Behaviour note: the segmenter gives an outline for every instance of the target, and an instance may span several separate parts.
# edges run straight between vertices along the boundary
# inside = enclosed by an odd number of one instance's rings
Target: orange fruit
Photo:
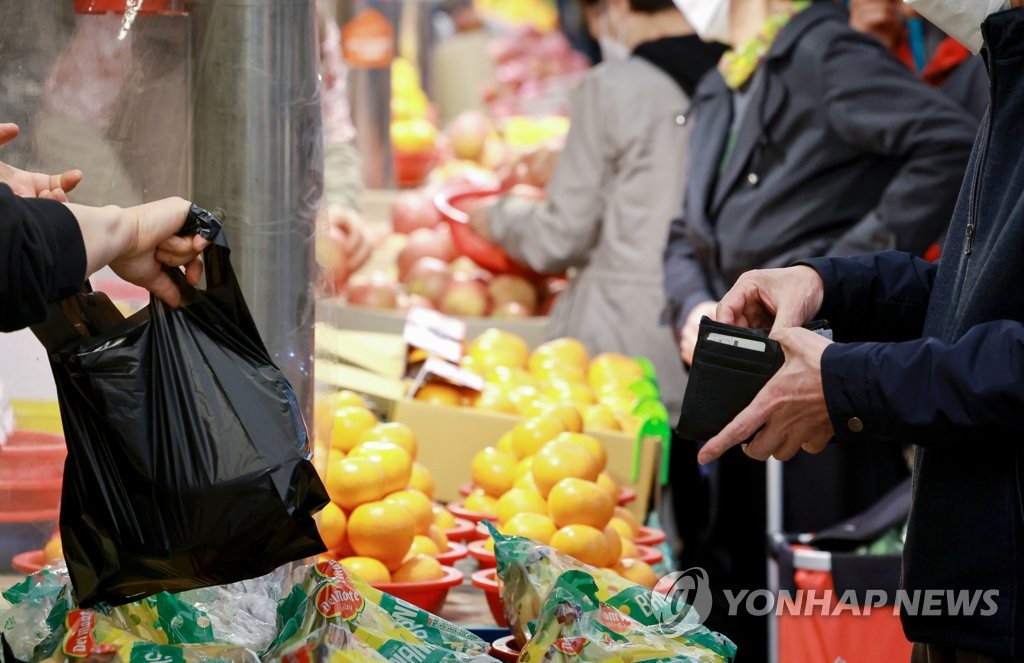
[[[332,559],[339,560],[345,558],[345,557],[356,556],[356,552],[351,546],[346,535],[345,539],[337,547],[329,549],[328,555],[330,555]]]
[[[366,402],[357,393],[347,390],[342,390],[335,393],[324,396],[317,400],[314,406],[314,429],[316,439],[330,440],[333,428],[336,411],[345,406],[366,408]]]
[[[658,577],[651,566],[642,560],[629,558],[621,560],[611,568],[624,578],[652,590],[656,585],[658,581]]]
[[[618,503],[621,488],[617,482],[606,472],[601,472],[596,481],[599,486],[605,489],[612,498],[613,502]]]
[[[585,410],[583,416],[585,429],[590,429],[594,428],[612,430],[621,430],[621,426],[611,408],[607,405],[603,403],[589,405]]]
[[[346,540],[346,535],[347,517],[344,511],[335,503],[331,502],[321,511],[320,515],[319,532],[325,545],[330,551],[341,547]]]
[[[412,475],[412,458],[404,449],[391,442],[369,441],[361,444],[351,451],[347,459],[362,458],[369,459],[383,468],[385,475],[385,492],[389,493],[402,490],[408,486]]]
[[[498,388],[503,387],[517,387],[528,386],[537,387],[537,378],[528,371],[520,366],[505,366],[496,366],[486,377],[486,382]]]
[[[544,397],[551,402],[560,402],[565,401],[585,406],[593,404],[597,402],[591,389],[588,385],[579,382],[557,381],[549,384],[543,392]]]
[[[519,461],[516,466],[515,473],[517,479],[531,472],[534,459],[534,456],[529,456]]]
[[[536,492],[520,488],[512,488],[499,498],[496,505],[496,513],[499,524],[504,523],[519,513],[534,513],[544,515],[548,515],[548,506],[544,499]]]
[[[537,387],[530,385],[521,385],[523,386],[510,387],[506,389],[506,394],[518,413],[525,414],[526,410],[535,407],[534,404],[539,398],[540,393]]]
[[[359,443],[374,441],[390,442],[402,448],[415,460],[417,453],[417,441],[415,435],[410,427],[400,422],[390,422],[386,423],[379,423],[369,430],[363,433]]]
[[[384,469],[371,459],[363,457],[347,457],[329,464],[325,482],[327,490],[332,500],[345,510],[350,510],[360,505],[379,500],[387,494],[386,485],[387,478]]]
[[[359,555],[376,558],[388,566],[399,563],[403,560],[412,545],[416,531],[416,523],[412,515],[401,505],[377,501],[359,506],[350,514],[348,522],[348,538],[353,548]]]
[[[435,525],[430,527],[428,531],[428,535],[434,542],[442,553],[443,552],[447,551],[449,546],[449,541],[447,536],[444,531],[443,531]]]
[[[497,450],[511,455],[515,455],[514,448],[512,442],[512,433],[509,431],[502,435],[495,446]]]
[[[477,396],[472,399],[471,404],[474,409],[490,412],[495,412],[511,414],[517,413],[517,409],[515,404],[510,397],[508,391],[502,388],[490,384],[486,384],[483,390]]]
[[[408,489],[391,493],[383,499],[385,503],[397,504],[403,507],[412,515],[416,525],[416,534],[426,534],[434,519],[433,504],[427,496],[416,490]]]
[[[561,422],[565,430],[570,433],[581,433],[583,429],[584,423],[580,410],[575,406],[567,403],[562,403],[550,407],[546,413],[557,417]]]
[[[617,353],[603,353],[596,356],[590,364],[588,372],[588,381],[592,388],[597,389],[603,385],[610,384],[618,384],[626,387],[643,378],[643,372],[639,364],[633,358]]]
[[[456,525],[455,517],[452,513],[442,506],[438,505],[433,505],[434,520],[433,524],[443,531],[453,529]]]
[[[346,406],[337,409],[330,438],[330,445],[332,449],[336,448],[348,453],[358,445],[364,433],[377,425],[378,421],[375,415],[367,409],[362,407]]]
[[[427,535],[417,534],[414,538],[413,543],[406,557],[408,559],[417,555],[436,555],[440,553],[437,543]]]
[[[463,504],[466,510],[490,516],[496,516],[497,499],[483,492],[478,490],[467,496]]]
[[[566,432],[561,434],[554,439],[554,441],[563,441],[579,445],[588,451],[594,458],[597,462],[601,472],[606,467],[607,459],[607,454],[602,443],[596,438],[587,434]]]
[[[515,472],[517,463],[515,456],[499,451],[492,447],[487,447],[475,455],[471,462],[471,476],[474,484],[493,497],[498,497],[512,488],[516,476]]]
[[[537,397],[521,400],[517,405],[517,413],[525,417],[532,418],[540,417],[546,415],[550,407],[550,403],[542,398]]]
[[[614,513],[614,516],[624,520],[630,527],[633,534],[632,538],[639,534],[641,523],[640,521],[634,513],[625,507],[621,506],[616,506]]]
[[[400,566],[392,575],[392,582],[398,583],[417,582],[424,582],[441,579],[445,574],[440,562],[431,556],[425,555],[419,555],[410,559]]]
[[[409,488],[417,490],[425,494],[428,498],[433,499],[435,495],[436,487],[436,483],[432,473],[424,466],[414,461],[409,482]]]
[[[606,565],[608,557],[608,543],[602,531],[586,525],[569,525],[558,530],[552,535],[550,543],[552,547],[565,553],[588,565],[599,567]]]
[[[517,458],[521,459],[536,453],[547,443],[564,431],[564,427],[558,418],[551,416],[541,416],[528,419],[516,425],[512,432],[512,444]]]
[[[608,559],[606,564],[613,565],[619,560],[622,555],[622,542],[621,538],[616,530],[610,526],[606,526],[603,531],[608,545]]]
[[[43,551],[43,557],[46,562],[50,563],[62,558],[63,557],[62,540],[59,534],[55,534],[45,545]]]
[[[621,547],[620,559],[631,559],[638,558],[639,554],[639,551],[636,545],[633,541],[620,536],[622,549]]]
[[[533,373],[534,365],[541,363],[544,359],[551,358],[566,364],[575,365],[585,370],[590,360],[589,353],[586,348],[580,341],[570,338],[559,338],[544,343],[536,348],[529,358],[529,367]]]
[[[548,504],[550,515],[558,528],[576,524],[589,525],[602,531],[607,526],[614,512],[614,503],[606,491],[595,483],[575,478],[567,478],[561,480],[552,488],[548,497]]]
[[[552,537],[557,530],[552,520],[547,515],[525,512],[513,516],[498,529],[504,534],[525,537],[543,544],[549,544]]]
[[[533,478],[532,471],[523,473],[517,477],[513,485],[513,488],[530,490],[539,494],[539,490]]]
[[[516,367],[525,367],[530,354],[529,347],[523,339],[514,334],[498,329],[493,328],[486,330],[470,343],[467,349],[467,354],[473,358],[475,365],[490,368],[483,375],[488,375],[493,369],[499,366]]]
[[[378,560],[370,557],[360,556],[351,556],[341,559],[339,562],[346,570],[351,572],[368,583],[373,584],[387,583],[391,581],[391,575],[386,566]]]
[[[636,538],[636,533],[628,523],[617,516],[613,516],[608,522],[608,526],[616,530],[616,531],[624,541],[632,541]]]
[[[566,381],[587,384],[586,367],[564,361],[556,357],[548,356],[541,356],[535,359],[531,359],[529,366],[529,371],[541,385],[556,381]]]
[[[575,443],[555,440],[545,445],[535,456],[531,472],[534,480],[542,496],[547,498],[548,494],[559,481],[568,478],[575,478],[593,482],[598,476],[601,469],[596,459],[587,449]]]
[[[435,405],[452,406],[461,406],[462,394],[460,390],[452,386],[438,383],[429,383],[424,385],[418,390],[414,396],[414,400],[420,401]]]

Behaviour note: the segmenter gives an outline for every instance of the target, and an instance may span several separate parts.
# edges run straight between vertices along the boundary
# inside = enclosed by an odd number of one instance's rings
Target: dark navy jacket
[[[950,228],[941,265],[936,266],[899,253],[879,253],[848,259],[807,260],[822,276],[827,294],[821,315],[833,322],[837,341],[875,341],[834,344],[824,352],[822,364],[825,397],[838,440],[855,445],[868,440],[910,441],[917,445],[914,498],[901,578],[905,590],[998,591],[994,614],[952,615],[948,607],[941,616],[903,616],[905,632],[912,641],[947,645],[1000,657],[1024,657],[1024,385],[1024,23],[1024,9],[993,14],[985,24],[992,105],[979,134]]]

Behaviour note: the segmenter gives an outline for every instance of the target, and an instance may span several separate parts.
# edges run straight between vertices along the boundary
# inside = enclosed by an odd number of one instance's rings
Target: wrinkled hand
[[[716,312],[717,302],[708,300],[694,307],[688,316],[680,334],[680,354],[687,367],[692,364],[695,346],[698,339],[700,320],[705,316],[716,320]]]
[[[786,359],[784,364],[748,406],[730,424],[701,448],[697,460],[703,465],[720,457],[725,451],[753,437],[750,443],[744,445],[744,452],[753,459],[766,460],[770,455],[780,460],[788,460],[802,449],[811,453],[817,453],[824,449],[835,433],[825,404],[821,373],[821,356],[831,341],[809,330],[794,327],[773,331],[771,336],[781,343]]]
[[[516,166],[517,178],[524,183],[541,188],[545,188],[553,175],[561,150],[551,146],[545,146],[528,153],[521,158]]]
[[[821,307],[824,294],[824,287],[820,277],[814,269],[805,266],[780,269],[756,270],[744,273],[718,304],[715,319],[723,323],[750,328],[767,328],[778,329],[800,326],[810,321]]]
[[[355,273],[366,264],[373,252],[373,245],[368,239],[365,225],[359,214],[352,210],[336,208],[332,208],[329,212],[329,223],[340,230],[345,236],[344,248],[346,257],[346,266],[349,274]]]
[[[883,43],[885,47],[891,50],[898,44],[904,31],[903,13],[900,0],[851,0],[849,4],[850,20],[850,26],[855,30],[873,36]]]
[[[28,198],[33,197],[51,199],[61,202],[67,202],[67,192],[75,188],[84,176],[80,170],[70,170],[60,174],[50,175],[22,170],[0,161],[0,182],[9,185],[15,195]],[[20,131],[19,127],[12,123],[1,123],[0,128],[0,147],[17,137]]]

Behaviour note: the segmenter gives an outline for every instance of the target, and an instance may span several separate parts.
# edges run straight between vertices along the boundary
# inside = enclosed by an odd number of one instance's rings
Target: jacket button
[[[852,417],[848,420],[847,425],[850,431],[856,433],[862,432],[864,428],[863,422],[857,417]]]
[[[675,121],[677,125],[682,126],[686,125],[687,120],[687,118],[684,114],[680,114],[675,117]]]
[[[747,181],[748,185],[752,187],[756,187],[759,183],[759,176],[755,173],[752,172],[747,175]]]

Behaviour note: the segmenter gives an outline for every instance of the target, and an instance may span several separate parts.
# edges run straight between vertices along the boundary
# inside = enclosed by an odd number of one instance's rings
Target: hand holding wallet
[[[676,431],[681,438],[699,442],[706,441],[717,434],[751,403],[757,394],[784,363],[785,357],[780,344],[769,337],[769,330],[744,328],[717,322],[705,316],[701,321],[680,418]],[[831,333],[825,321],[815,321],[804,327],[831,338]]]

